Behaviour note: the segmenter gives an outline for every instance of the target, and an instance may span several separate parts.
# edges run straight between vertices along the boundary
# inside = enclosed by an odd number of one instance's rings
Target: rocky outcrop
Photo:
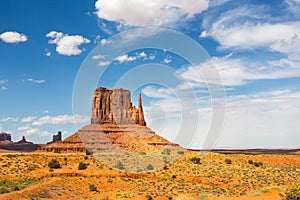
[[[60,131],[58,131],[57,135],[53,135],[53,139],[52,142],[57,142],[62,140],[62,132]]]
[[[5,144],[0,144],[0,149],[10,150],[12,151],[16,151],[29,152],[34,151],[38,149],[39,149],[40,145],[36,144],[35,144],[31,142],[26,141],[26,139],[24,135],[21,140],[17,142],[12,142]]]
[[[11,141],[11,134],[6,133],[2,132],[0,134],[0,141]]]
[[[55,135],[53,135],[53,137],[52,141],[47,143],[48,144],[55,143],[53,142],[58,142],[62,140],[62,132],[61,131],[57,131],[59,132]]]
[[[108,89],[100,87],[94,91],[92,99],[92,114],[91,123],[94,124],[112,123],[123,124],[137,124],[142,126],[146,126],[142,105],[142,98],[140,93],[137,100],[139,100],[137,109],[131,102],[131,95],[129,90],[121,89],[122,88],[114,89]]]
[[[151,152],[163,149],[167,146],[175,147],[179,146],[170,142],[154,133],[151,129],[146,126],[142,104],[142,97],[140,93],[138,96],[138,108],[132,105],[130,91],[123,89],[113,89],[99,88],[94,91],[92,98],[92,109],[91,124],[84,127],[74,134],[62,141],[59,141],[42,147],[40,150],[50,152],[54,151],[59,152],[82,152],[88,149],[97,152],[118,152],[119,150],[129,152]]]

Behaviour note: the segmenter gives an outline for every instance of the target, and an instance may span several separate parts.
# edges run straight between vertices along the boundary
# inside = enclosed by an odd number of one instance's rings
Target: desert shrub
[[[108,178],[107,181],[108,183],[112,183],[114,181],[110,178]]]
[[[254,162],[253,164],[255,167],[259,167],[259,163],[258,162]]]
[[[38,165],[36,164],[29,164],[27,167],[28,170],[31,171],[36,170],[34,169],[38,168]]]
[[[82,162],[80,162],[78,166],[78,170],[85,170],[87,168],[87,164]]]
[[[262,162],[258,162],[258,164],[260,167],[264,165],[263,164]]]
[[[166,164],[163,168],[164,170],[168,170],[169,169],[167,165]]]
[[[146,195],[146,199],[149,200],[153,200],[153,197],[150,195]]]
[[[56,150],[55,148],[54,153],[60,153],[60,152],[57,148]]]
[[[248,160],[248,164],[253,164],[253,160]]]
[[[86,149],[86,155],[93,155],[93,151],[91,150]]]
[[[93,184],[90,184],[89,186],[89,190],[92,191],[97,191],[97,187]]]
[[[87,160],[88,158],[88,156],[84,156],[84,159]]]
[[[208,196],[207,195],[203,195],[199,197],[199,200],[207,200],[208,198]]]
[[[118,169],[125,169],[125,168],[121,162],[119,161],[116,165],[115,167]]]
[[[15,186],[14,189],[14,191],[19,191],[21,189],[17,186]]]
[[[48,163],[48,167],[51,167],[49,168],[54,169],[61,168],[61,166],[59,162],[55,159],[53,159]]]
[[[176,175],[172,175],[172,179],[176,179],[177,176]]]
[[[17,156],[18,155],[8,154],[5,156],[8,158],[12,158]]]
[[[178,151],[177,154],[182,155],[184,154],[184,151]]]
[[[285,200],[300,200],[300,184],[299,184],[295,186],[289,191],[288,191],[284,199]]]
[[[140,152],[140,155],[146,155],[146,153],[144,152]]]
[[[147,164],[149,165],[145,168],[148,170],[153,170],[154,168],[151,164]]]
[[[194,157],[189,160],[195,164],[201,164],[201,159],[197,157]]]
[[[227,159],[229,158],[225,159],[225,163],[228,164],[232,164],[232,163],[231,159]]]
[[[167,148],[165,149],[160,153],[167,155],[170,155],[171,154],[171,150]]]

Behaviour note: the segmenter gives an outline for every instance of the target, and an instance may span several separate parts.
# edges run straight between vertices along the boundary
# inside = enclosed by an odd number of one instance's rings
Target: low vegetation
[[[67,199],[75,196],[81,199],[132,199],[138,196],[142,199],[150,198],[154,199],[191,200],[208,200],[228,197],[253,196],[258,197],[262,195],[262,199],[273,199],[263,196],[275,190],[269,186],[277,188],[274,194],[278,194],[278,198],[289,200],[299,199],[300,167],[300,156],[282,155],[227,155],[215,153],[200,154],[196,152],[186,151],[174,162],[166,163],[164,167],[156,170],[157,163],[147,160],[148,153],[142,158],[143,165],[139,166],[139,173],[132,173],[120,171],[115,169],[124,169],[128,165],[122,159],[118,160],[111,159],[112,166],[108,166],[85,152],[76,154],[36,153],[8,154],[0,154],[0,193],[7,196],[0,195],[0,199],[19,199],[19,189],[25,199],[41,199],[45,198],[60,199]]]
[[[78,170],[83,170],[87,169],[87,165],[88,166],[86,163],[80,162],[78,166]]]
[[[198,157],[193,157],[189,160],[193,163],[196,164],[201,164],[201,159]]]
[[[54,169],[61,168],[61,166],[59,162],[55,159],[53,159],[48,163],[48,167],[51,167],[49,168]]]

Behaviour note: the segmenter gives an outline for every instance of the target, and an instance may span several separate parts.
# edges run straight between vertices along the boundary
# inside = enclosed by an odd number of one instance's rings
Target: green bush
[[[61,168],[61,166],[59,162],[55,159],[53,159],[48,163],[48,167],[51,167],[49,168],[54,169]]]
[[[154,168],[151,164],[147,164],[149,165],[145,168],[148,170],[153,170]]]
[[[252,160],[248,160],[248,164],[253,164],[253,161]]]
[[[287,193],[285,197],[285,200],[300,200],[300,184],[296,185],[289,191]]]
[[[225,159],[225,163],[228,164],[232,164],[232,163],[231,159],[227,159],[229,158]]]
[[[170,155],[171,154],[171,150],[167,148],[165,149],[160,153],[167,155]]]
[[[91,150],[86,149],[86,155],[93,155],[93,151]]]
[[[177,154],[179,155],[183,155],[184,153],[184,151],[178,151]]]
[[[15,186],[14,189],[14,191],[19,191],[21,189],[17,186]]]
[[[201,159],[197,157],[194,157],[189,160],[195,164],[201,164]]]
[[[115,167],[118,169],[125,169],[125,168],[121,162],[119,161],[116,165]]]
[[[153,200],[153,197],[150,195],[146,195],[146,199],[149,200]]]
[[[254,162],[253,164],[255,167],[259,167],[259,163],[258,162]]]
[[[60,153],[60,152],[57,148],[56,150],[55,148],[54,153]]]
[[[97,187],[93,184],[90,184],[89,186],[89,190],[92,191],[97,191]]]
[[[78,166],[78,170],[85,170],[87,168],[87,164],[82,162],[80,162]]]

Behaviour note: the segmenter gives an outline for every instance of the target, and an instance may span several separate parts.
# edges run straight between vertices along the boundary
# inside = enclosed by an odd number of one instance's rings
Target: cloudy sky
[[[90,67],[106,72],[97,85],[93,86],[115,87],[120,78],[140,66],[156,69],[153,63],[159,67],[152,77],[163,77],[164,69],[169,69],[180,77],[181,82],[174,84],[159,84],[155,81],[151,84],[140,84],[138,89],[132,92],[134,104],[139,91],[143,94],[147,120],[150,127],[167,138],[180,143],[175,133],[182,126],[180,118],[185,111],[197,113],[198,133],[187,146],[199,149],[203,143],[203,135],[208,132],[212,117],[212,95],[208,85],[223,86],[226,93],[225,114],[222,132],[215,140],[216,147],[239,148],[247,147],[252,148],[266,147],[271,148],[299,148],[300,135],[298,127],[300,111],[300,0],[243,0],[239,1],[225,0],[82,0],[75,1],[69,0],[52,1],[48,0],[30,0],[26,1],[2,0],[0,10],[0,131],[11,133],[14,141],[20,140],[23,134],[32,142],[43,143],[51,140],[51,135],[61,130],[65,138],[90,121],[89,109],[79,114],[74,113],[74,84],[83,66],[90,62]],[[166,44],[161,30],[173,31],[195,41],[209,56],[202,62],[192,64],[186,59],[175,53],[175,49],[170,46],[174,44],[188,44],[183,41],[172,40],[172,44]],[[123,37],[124,45],[132,40],[136,48],[128,52],[111,52],[110,56],[100,53],[111,47],[118,49],[122,40],[113,37],[118,34],[150,27],[152,31],[136,31]],[[221,77],[221,83],[210,77],[201,77],[196,73],[206,68],[211,63]],[[138,41],[146,35],[163,46],[159,49],[140,48]],[[143,81],[152,76],[144,67],[137,79]],[[180,96],[188,88],[196,94],[190,99]],[[197,107],[185,106],[183,102],[196,101]],[[186,52],[191,55],[196,51],[191,47]],[[91,94],[87,92],[85,99],[89,103]],[[117,86],[128,88],[122,84]]]

